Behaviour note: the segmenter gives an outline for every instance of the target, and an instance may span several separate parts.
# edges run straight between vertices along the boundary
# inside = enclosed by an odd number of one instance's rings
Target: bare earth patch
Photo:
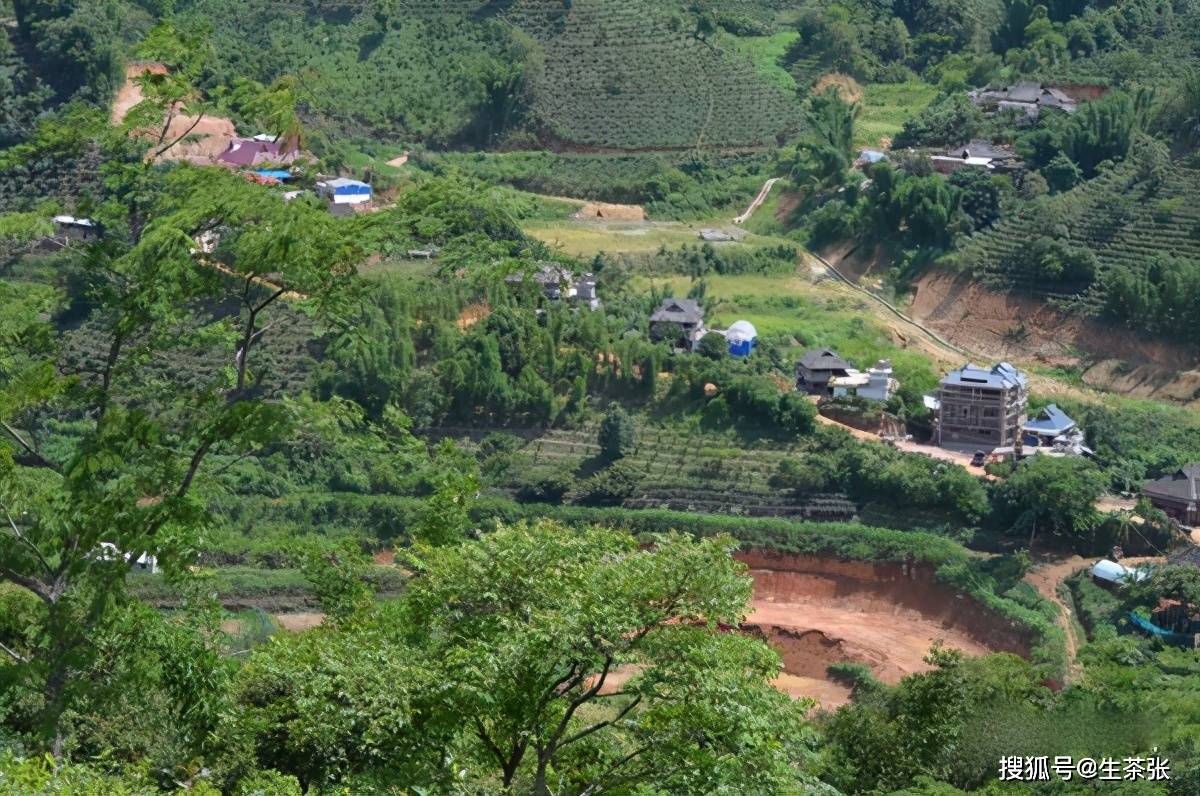
[[[926,567],[847,561],[809,556],[793,556],[751,550],[737,556],[749,566],[754,585],[752,612],[742,627],[761,636],[780,653],[785,668],[776,685],[793,696],[815,699],[823,709],[833,709],[849,700],[850,690],[828,678],[826,668],[832,663],[851,662],[864,664],[883,682],[894,684],[907,675],[930,669],[923,659],[935,641],[973,656],[1001,650],[1027,655],[1028,644],[1018,631],[971,600],[935,581],[932,572]]]
[[[322,612],[303,612],[299,613],[275,614],[273,617],[282,630],[290,632],[302,632],[320,626],[325,616]]]
[[[582,220],[587,219],[618,221],[644,221],[646,217],[644,208],[638,205],[630,205],[596,202],[588,202],[574,214],[574,218]]]
[[[930,270],[915,281],[910,315],[956,344],[991,358],[1039,362],[1053,366],[1087,366],[1082,378],[1085,383],[1107,391],[1186,404],[1200,404],[1200,361],[1195,350],[1146,339],[1090,319],[1066,314],[1033,296],[993,292],[958,274]]]

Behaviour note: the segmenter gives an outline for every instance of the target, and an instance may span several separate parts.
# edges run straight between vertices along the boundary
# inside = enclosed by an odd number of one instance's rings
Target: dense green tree
[[[664,792],[787,791],[802,787],[811,736],[803,723],[802,708],[769,686],[779,660],[762,642],[718,630],[718,622],[737,622],[751,589],[725,537],[697,541],[677,535],[659,537],[652,547],[642,547],[629,535],[598,529],[576,530],[541,522],[534,526],[501,527],[477,541],[423,552],[409,563],[417,573],[404,597],[351,624],[286,638],[255,653],[239,676],[240,737],[248,739],[257,762],[313,784],[340,783],[348,787],[377,778],[394,784],[475,790],[487,783],[504,793],[584,792],[601,788],[654,787]]]
[[[960,197],[942,178],[934,176],[922,177],[909,177],[901,182],[895,194],[894,198],[908,235],[914,243],[944,247],[950,242],[956,230],[956,217],[960,208]]]
[[[807,124],[804,134],[797,143],[796,158],[792,165],[792,178],[800,183],[822,189],[843,185],[854,158],[854,123],[860,111],[859,104],[845,101],[837,88],[831,88],[811,98],[806,116]]]
[[[962,94],[956,92],[936,100],[926,108],[904,122],[902,130],[893,140],[893,148],[898,149],[909,147],[951,146],[963,143],[977,135],[983,127],[983,113]]]
[[[1082,171],[1077,164],[1063,153],[1056,154],[1040,171],[1052,193],[1056,193],[1069,190],[1084,180]]]
[[[636,429],[632,419],[624,409],[618,404],[614,403],[610,406],[601,422],[598,434],[598,442],[601,454],[607,461],[615,461],[624,457],[633,452],[636,446]]]
[[[776,656],[758,642],[716,630],[716,622],[736,622],[749,597],[749,584],[731,558],[729,538],[695,541],[679,536],[660,537],[652,548],[641,548],[627,535],[598,530],[579,533],[546,523],[534,527],[502,529],[476,544],[442,551],[423,560],[423,576],[414,583],[410,600],[415,629],[436,660],[447,661],[452,697],[464,731],[477,739],[482,762],[502,776],[502,785],[539,794],[633,781],[668,791],[709,792],[723,788],[775,790],[795,786],[805,738],[797,708],[768,685],[778,666]],[[632,675],[621,683],[616,672]]]
[[[263,201],[259,190],[232,175],[184,168],[170,175],[157,202],[139,209],[142,224],[137,237],[123,247],[105,248],[86,260],[83,274],[90,284],[91,317],[105,353],[95,371],[60,376],[55,351],[44,336],[28,335],[6,342],[7,371],[0,394],[0,418],[6,441],[0,451],[0,499],[14,532],[0,548],[0,576],[37,594],[46,611],[39,648],[17,662],[43,695],[40,726],[56,754],[64,747],[62,716],[87,686],[78,675],[94,652],[87,635],[114,600],[120,601],[129,564],[145,553],[178,563],[205,519],[203,504],[192,493],[211,452],[249,453],[283,436],[295,416],[293,409],[263,400],[259,375],[252,367],[269,325],[264,319],[285,294],[310,303],[317,313],[333,309],[352,249],[321,210],[304,204]],[[201,351],[207,368],[195,379],[179,371],[147,377],[146,364],[170,351]],[[83,419],[69,448],[43,452],[47,420],[68,411]],[[204,299],[232,301],[242,311],[216,324],[199,322],[190,309]],[[224,232],[220,250],[206,254],[194,238],[219,226]],[[275,281],[264,286],[260,274],[271,274]]]
[[[716,360],[721,359],[728,355],[728,345],[724,336],[718,333],[709,333],[702,338],[697,346],[697,353],[702,356]]]
[[[1149,267],[1140,273],[1131,268],[1120,266],[1105,271],[1103,281],[1105,289],[1103,311],[1107,317],[1135,328],[1174,338],[1192,341],[1200,340],[1200,315],[1196,310],[1200,295],[1200,263],[1184,258],[1162,255],[1152,260]]]
[[[1102,472],[1091,462],[1082,458],[1058,458],[1046,456],[1034,456],[1019,465],[995,490],[997,520],[1008,525],[1013,532],[1029,534],[1031,548],[1038,533],[1051,534],[1067,545],[1087,549],[1092,532],[1100,519],[1094,504],[1105,491],[1107,482]]]
[[[963,169],[954,173],[949,180],[950,184],[960,192],[960,201],[962,209],[971,219],[976,230],[992,226],[1001,216],[1002,188],[1002,178],[997,178],[984,171],[972,169]],[[1004,180],[1003,184],[1007,184],[1011,189],[1011,184]]]
[[[53,88],[58,100],[65,101],[79,95],[94,101],[105,101],[110,97],[120,79],[123,26],[127,23],[126,6],[118,0],[14,0],[13,7],[18,35],[30,52],[39,77]]]

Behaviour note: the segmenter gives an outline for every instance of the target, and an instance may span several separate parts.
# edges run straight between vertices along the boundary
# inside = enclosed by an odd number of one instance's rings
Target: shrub
[[[615,461],[633,452],[636,445],[636,431],[632,420],[626,411],[618,404],[612,404],[601,422],[598,434],[598,443],[603,457],[609,461]]]
[[[617,506],[633,495],[642,476],[626,462],[618,462],[593,475],[581,483],[575,502],[588,506]]]
[[[574,487],[574,480],[569,474],[559,470],[547,468],[533,472],[518,486],[517,497],[522,501],[558,504],[562,502],[563,498]]]

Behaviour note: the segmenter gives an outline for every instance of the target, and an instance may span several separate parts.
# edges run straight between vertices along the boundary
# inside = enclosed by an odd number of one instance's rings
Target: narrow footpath
[[[736,217],[733,221],[734,224],[741,225],[745,223],[764,202],[769,194],[772,188],[780,178],[772,178],[767,180],[755,198],[744,213]]]

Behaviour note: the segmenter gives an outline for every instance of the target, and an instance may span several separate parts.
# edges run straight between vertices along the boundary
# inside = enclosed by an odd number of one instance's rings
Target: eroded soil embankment
[[[1052,365],[1085,366],[1083,381],[1099,390],[1192,404],[1200,393],[1200,365],[1195,350],[1128,333],[1095,320],[1065,313],[1031,295],[993,292],[964,275],[933,270],[923,274],[913,282],[914,296],[908,312],[915,319],[956,344],[992,359],[1036,360]]]
[[[817,556],[782,555],[764,551],[748,551],[737,556],[749,566],[754,582],[754,600],[746,628],[762,636],[782,655],[785,675],[777,685],[794,695],[815,697],[826,707],[833,707],[847,700],[849,691],[830,681],[824,671],[831,663],[854,662],[865,664],[882,681],[894,684],[906,675],[929,669],[923,658],[935,641],[974,656],[1000,650],[1027,656],[1030,643],[1025,630],[937,581],[930,566],[845,561]]]

